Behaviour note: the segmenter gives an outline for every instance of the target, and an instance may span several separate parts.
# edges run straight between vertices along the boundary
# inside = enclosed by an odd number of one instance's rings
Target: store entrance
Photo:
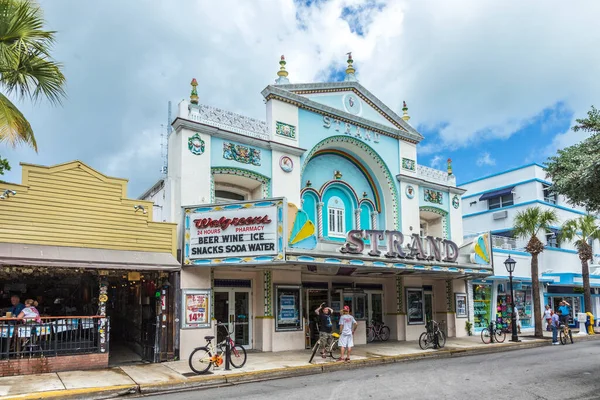
[[[219,288],[215,290],[214,299],[214,313],[216,321],[227,324],[229,330],[232,338],[236,344],[240,344],[248,349],[252,349],[251,302],[251,288]],[[219,342],[225,339],[226,331],[221,328],[217,328],[217,339]]]
[[[383,294],[381,293],[370,292],[366,294],[366,305],[367,321],[367,325],[371,324],[371,321],[375,321],[377,323],[383,323]]]
[[[433,298],[433,292],[431,291],[425,291],[424,294],[424,307],[425,317],[426,322],[430,321],[435,318],[433,318],[434,313],[433,306],[434,303]]]
[[[305,301],[306,307],[304,307],[305,311],[305,315],[304,316],[307,322],[308,330],[306,333],[306,347],[311,348],[315,344],[319,337],[319,317],[315,312],[323,302],[337,312],[337,310],[328,301],[328,289],[305,289]]]

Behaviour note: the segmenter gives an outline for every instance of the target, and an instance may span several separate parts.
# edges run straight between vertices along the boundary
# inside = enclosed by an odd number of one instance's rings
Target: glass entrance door
[[[249,349],[252,347],[251,328],[251,300],[250,289],[242,288],[232,288],[230,289],[219,289],[215,290],[214,307],[216,320],[221,323],[226,323],[236,344],[240,344]],[[223,329],[217,327],[217,339],[220,341],[224,339],[225,333]]]
[[[380,293],[367,293],[367,302],[366,306],[367,316],[367,325],[371,325],[371,321],[375,321],[377,323],[383,323],[383,295]]]

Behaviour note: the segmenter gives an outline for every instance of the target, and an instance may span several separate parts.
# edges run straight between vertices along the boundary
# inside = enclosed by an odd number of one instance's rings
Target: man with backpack
[[[552,314],[550,323],[552,330],[552,343],[553,345],[557,345],[559,344],[558,339],[558,330],[560,326],[560,318],[561,312],[559,309],[556,313]]]

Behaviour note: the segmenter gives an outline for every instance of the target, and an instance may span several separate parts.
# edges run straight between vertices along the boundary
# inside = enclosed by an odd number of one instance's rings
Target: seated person
[[[22,303],[21,303],[19,295],[15,294],[11,296],[11,305],[12,305],[8,310],[8,312],[12,312],[11,313],[12,318],[16,318],[26,306]]]

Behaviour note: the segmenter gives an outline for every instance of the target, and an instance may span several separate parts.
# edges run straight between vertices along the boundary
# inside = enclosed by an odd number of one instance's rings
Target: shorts
[[[331,336],[332,338],[331,333],[325,332],[320,332],[319,335],[319,339],[323,341],[323,343],[329,344],[329,343]]]
[[[354,347],[353,342],[353,335],[346,335],[342,334],[339,339],[339,341],[338,343],[339,347],[350,348]]]

